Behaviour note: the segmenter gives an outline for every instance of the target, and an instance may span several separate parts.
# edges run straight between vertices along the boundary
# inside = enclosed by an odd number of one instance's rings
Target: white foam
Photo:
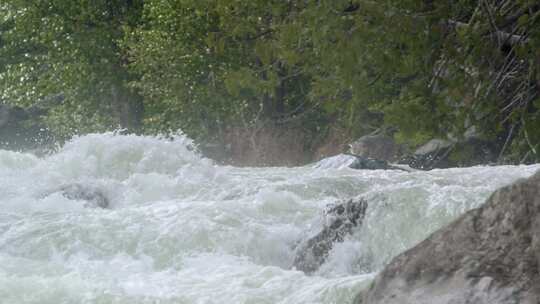
[[[344,167],[343,159],[326,161],[327,165],[290,168],[240,168],[216,166],[193,151],[191,141],[180,135],[172,139],[107,133],[75,138],[55,154],[41,158],[28,154],[0,151],[0,298],[6,303],[350,303],[355,295],[388,260],[467,210],[479,206],[495,188],[535,173],[540,166],[479,167],[418,172],[353,170]],[[294,246],[300,238],[316,233],[322,226],[322,212],[327,204],[352,197],[366,197],[369,205],[364,225],[343,243],[335,245],[327,261],[313,277],[290,269],[294,254]],[[71,183],[85,184],[100,190],[111,201],[111,208],[106,210],[83,208],[84,202],[65,198],[57,187]]]

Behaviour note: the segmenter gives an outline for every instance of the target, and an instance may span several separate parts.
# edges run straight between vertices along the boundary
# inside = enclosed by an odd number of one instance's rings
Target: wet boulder
[[[493,193],[483,206],[466,213],[449,225],[437,231],[418,245],[394,258],[376,278],[370,288],[359,295],[355,301],[356,304],[444,304],[459,303],[492,304],[537,304],[540,298],[540,171],[533,176],[502,188]]]
[[[338,204],[330,207],[325,212],[325,224],[322,230],[314,236],[300,243],[296,250],[293,267],[308,274],[316,271],[324,263],[335,243],[343,242],[346,236],[351,235],[356,227],[361,226],[365,215],[368,204],[365,200],[361,199],[357,201],[350,200],[345,203]]]
[[[102,191],[94,187],[86,185],[78,184],[70,184],[61,187],[59,191],[60,191],[63,196],[71,200],[79,200],[86,201],[83,207],[90,208],[109,208],[109,202],[108,198],[104,195]]]
[[[393,137],[382,134],[375,135],[367,135],[360,138],[349,145],[349,151],[351,154],[366,158],[372,159],[376,159],[389,162],[393,162],[397,160],[399,155],[401,151],[401,147],[396,143]]]
[[[415,169],[428,170],[436,168],[447,168],[452,166],[448,158],[456,143],[452,141],[440,139],[432,139],[420,147],[411,155],[402,158],[401,163],[404,163]]]

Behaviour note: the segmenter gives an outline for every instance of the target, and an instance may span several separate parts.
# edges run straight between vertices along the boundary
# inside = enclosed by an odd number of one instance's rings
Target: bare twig
[[[509,44],[513,45],[521,43],[527,43],[528,39],[522,41],[523,37],[522,35],[519,35],[499,30],[500,31],[495,31],[489,34],[494,35],[502,41],[508,41]],[[447,23],[448,24],[456,28],[469,28],[470,24],[465,23],[453,20],[448,20]]]
[[[517,123],[516,123],[514,124],[513,124],[510,130],[503,146],[498,156],[497,160],[497,164],[500,164],[501,162],[502,157],[508,145],[511,141],[515,127],[516,127]]]
[[[439,66],[435,74],[430,81],[429,85],[428,83],[428,88],[432,88],[433,86],[436,82],[442,72],[445,68],[448,61],[447,58],[443,58],[439,64]]]
[[[536,147],[538,144],[533,146],[528,135],[528,134],[523,116],[522,115],[521,120],[523,126],[524,136],[528,145],[530,149],[530,152],[531,150],[536,157],[537,154]]]
[[[482,2],[487,13],[488,18],[491,26],[494,30],[496,32],[500,32],[499,28],[498,28],[494,19],[495,19],[493,15],[491,10],[491,6],[488,4],[486,0],[483,0]],[[495,36],[497,39],[499,47],[499,48],[504,44],[501,44],[501,40],[499,35],[495,35]]]

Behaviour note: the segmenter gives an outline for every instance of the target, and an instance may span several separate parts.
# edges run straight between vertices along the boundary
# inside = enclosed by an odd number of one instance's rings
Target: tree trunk
[[[130,132],[136,132],[140,130],[141,126],[143,111],[143,106],[142,99],[139,95],[132,92],[120,85],[111,85],[111,102],[115,118],[121,128],[125,128]]]
[[[279,62],[278,65],[278,72],[279,82],[276,88],[275,87],[274,99],[275,113],[277,117],[280,117],[284,115],[285,111],[285,97],[286,93],[285,82],[284,77],[285,79],[286,74],[284,70],[281,62]]]

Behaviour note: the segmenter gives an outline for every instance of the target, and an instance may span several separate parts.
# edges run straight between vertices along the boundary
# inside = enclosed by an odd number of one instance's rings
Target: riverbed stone
[[[80,200],[85,201],[84,207],[89,208],[109,208],[109,201],[103,192],[96,188],[91,186],[76,183],[62,186],[60,190],[63,196],[71,200]]]
[[[533,176],[495,191],[481,207],[468,212],[447,226],[437,231],[418,245],[394,258],[378,275],[369,289],[359,294],[355,300],[355,304],[459,304],[539,304],[540,294],[540,171]]]

